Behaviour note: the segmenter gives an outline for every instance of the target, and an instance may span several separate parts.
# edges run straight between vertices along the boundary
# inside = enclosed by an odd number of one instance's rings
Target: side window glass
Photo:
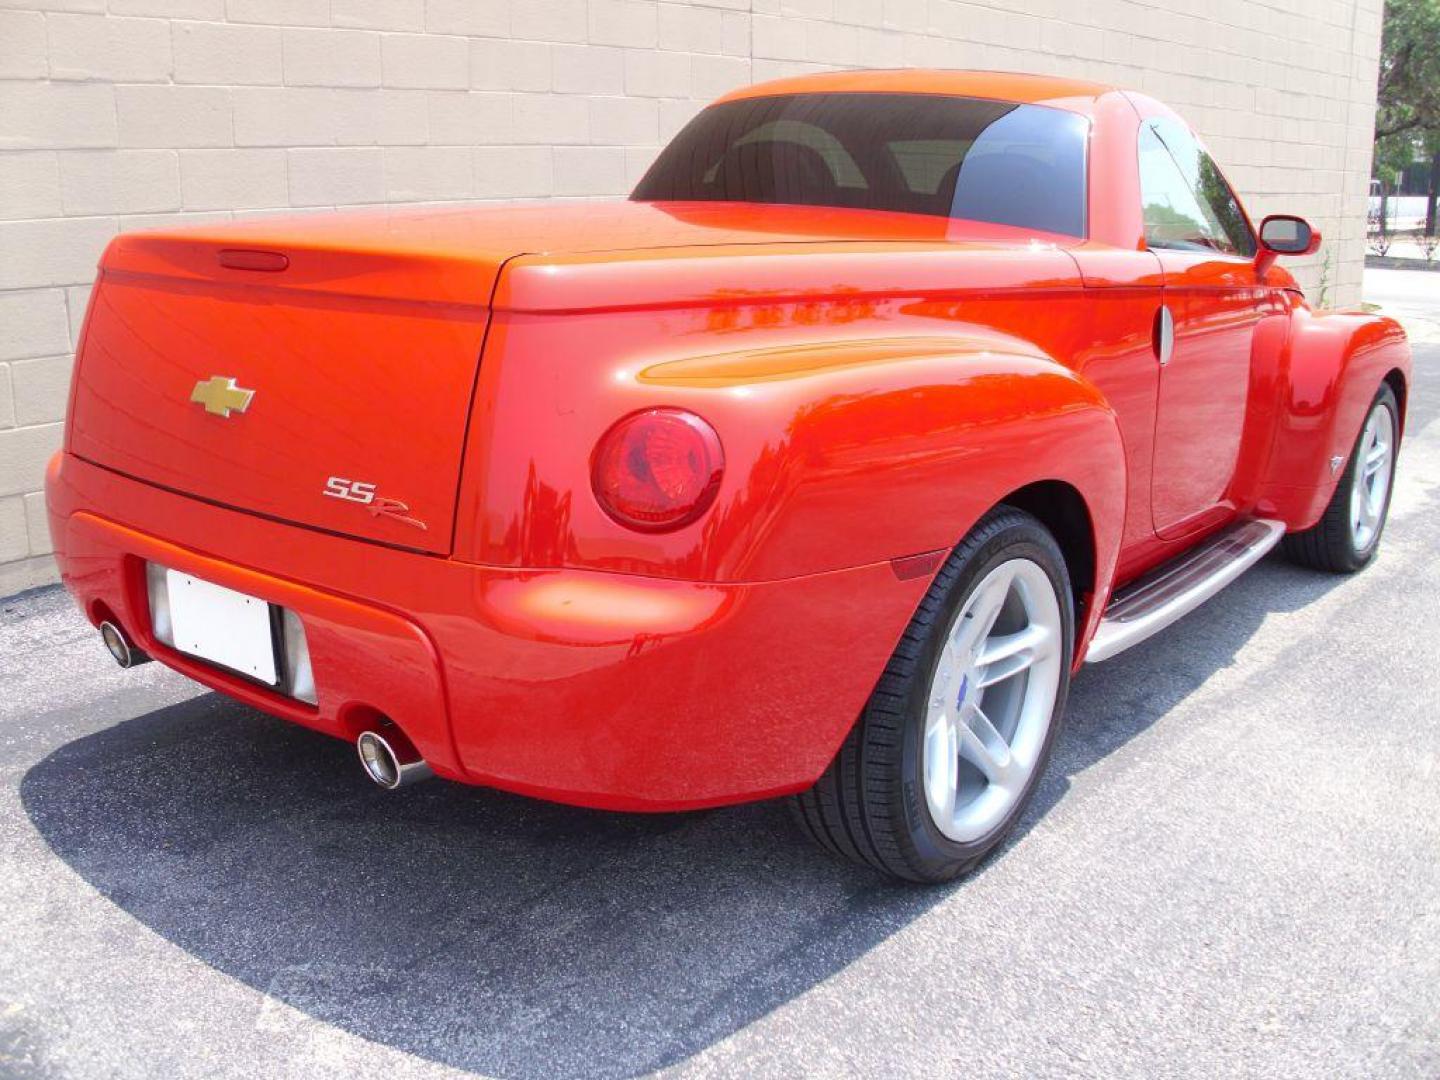
[[[1159,120],[1142,126],[1139,138],[1139,160],[1144,222],[1147,242],[1151,247],[1187,250],[1209,250],[1247,257],[1254,254],[1254,242],[1238,203],[1212,159],[1182,126]]]

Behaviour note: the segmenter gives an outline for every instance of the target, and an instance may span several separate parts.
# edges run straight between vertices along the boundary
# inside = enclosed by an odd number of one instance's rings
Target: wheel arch
[[[1077,625],[1084,623],[1094,599],[1097,553],[1094,523],[1084,497],[1078,489],[1065,481],[1052,479],[1030,483],[1005,496],[1000,503],[1025,511],[1042,523],[1055,539],[1066,561],[1076,611]]]
[[[1382,381],[1390,387],[1396,396],[1399,412],[1397,419],[1399,428],[1399,434],[1403,439],[1408,403],[1408,383],[1405,373],[1398,367],[1392,367],[1384,376]]]

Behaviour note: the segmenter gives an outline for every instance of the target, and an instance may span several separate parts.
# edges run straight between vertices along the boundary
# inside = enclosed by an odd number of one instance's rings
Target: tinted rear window
[[[1046,107],[940,95],[868,93],[818,93],[749,98],[703,109],[665,148],[631,195],[641,201],[731,201],[847,207],[955,217],[1079,237],[1085,233],[1085,158],[1088,124],[1080,115]]]

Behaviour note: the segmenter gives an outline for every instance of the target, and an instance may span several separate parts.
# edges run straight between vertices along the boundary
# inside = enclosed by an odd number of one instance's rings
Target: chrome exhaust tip
[[[150,662],[153,658],[129,642],[123,631],[113,622],[106,620],[100,624],[99,629],[102,641],[107,650],[121,668],[128,669],[144,663]]]
[[[366,731],[357,736],[356,747],[362,766],[370,779],[383,788],[391,790],[432,777],[433,771],[406,738],[395,728],[385,735],[372,731]]]

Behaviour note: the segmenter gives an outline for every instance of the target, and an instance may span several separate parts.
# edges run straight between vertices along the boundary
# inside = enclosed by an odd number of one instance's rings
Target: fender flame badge
[[[427,523],[409,515],[409,505],[401,500],[377,495],[375,483],[356,481],[341,477],[333,476],[327,478],[322,495],[364,505],[372,517],[380,516],[424,530],[428,530]]]
[[[395,521],[416,527],[422,530],[428,530],[427,524],[419,519],[408,516],[409,506],[402,501],[386,497],[377,497],[367,507],[370,514],[377,517],[383,516]]]

